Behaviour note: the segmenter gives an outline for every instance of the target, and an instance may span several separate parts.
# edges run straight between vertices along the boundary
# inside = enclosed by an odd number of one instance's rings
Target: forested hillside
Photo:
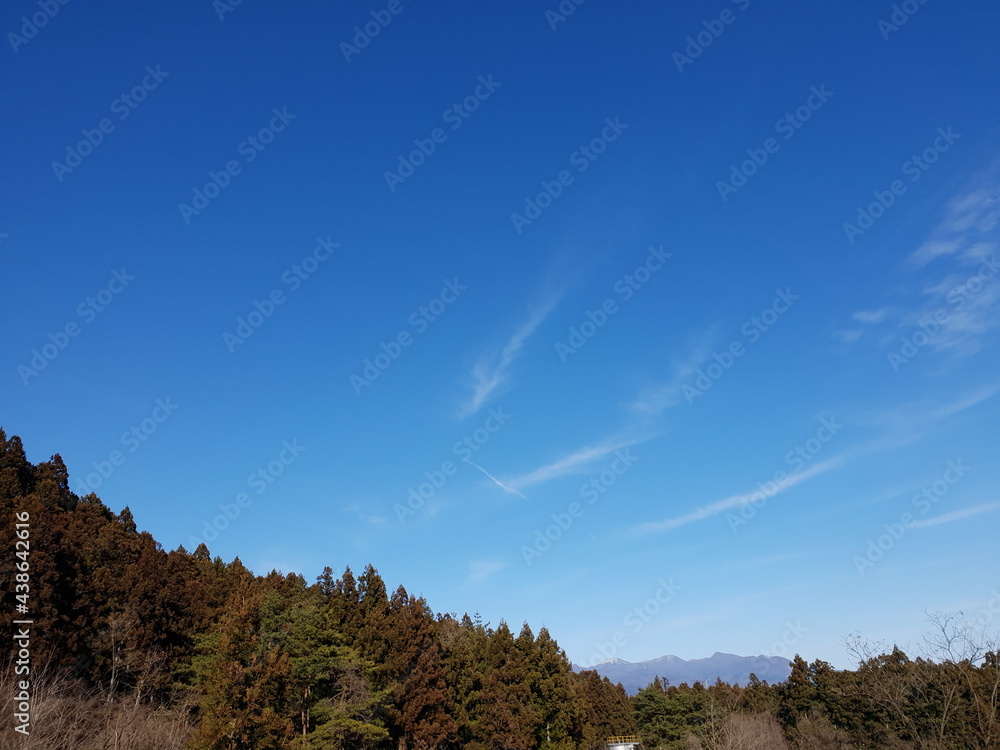
[[[30,514],[31,723],[27,737],[13,731],[10,712],[5,710],[2,742],[24,748],[204,748],[262,750],[273,748],[472,748],[599,747],[606,736],[634,730],[628,695],[593,672],[573,674],[569,660],[544,628],[536,634],[525,624],[516,634],[503,622],[493,627],[467,615],[435,614],[425,601],[400,586],[390,593],[372,565],[356,578],[349,568],[338,578],[328,567],[314,584],[295,574],[255,576],[238,560],[212,559],[207,549],[164,551],[148,532],[139,532],[128,508],[114,514],[93,494],[80,498],[70,491],[68,471],[58,455],[35,466],[27,461],[20,439],[0,433],[0,498],[2,515],[4,611],[15,612],[15,514]],[[2,669],[4,702],[15,694],[14,652],[4,651]]]
[[[592,670],[574,674],[569,660],[544,627],[536,635],[526,623],[515,635],[503,621],[494,628],[469,615],[434,614],[427,602],[399,587],[390,594],[374,566],[355,577],[349,567],[337,578],[329,567],[311,584],[298,574],[255,576],[239,562],[212,558],[208,549],[164,551],[148,532],[139,532],[128,507],[116,515],[93,494],[80,498],[70,491],[68,471],[59,456],[32,466],[19,439],[0,432],[0,503],[5,554],[0,562],[5,611],[30,620],[30,673],[18,648],[4,652],[0,684],[6,705],[17,707],[23,690],[31,704],[30,723],[19,732],[11,711],[4,711],[1,746],[50,750],[117,749],[272,750],[298,748],[452,748],[528,750],[535,748],[600,748],[608,735],[639,733],[648,748],[1000,748],[1000,665],[995,644],[981,635],[990,620],[972,624],[940,616],[930,642],[939,659],[910,658],[897,648],[885,654],[859,640],[853,643],[861,666],[855,671],[837,671],[821,660],[808,664],[796,655],[788,681],[773,686],[752,677],[749,686],[652,683],[632,698]],[[30,552],[19,557],[14,552],[20,528],[30,529]]]

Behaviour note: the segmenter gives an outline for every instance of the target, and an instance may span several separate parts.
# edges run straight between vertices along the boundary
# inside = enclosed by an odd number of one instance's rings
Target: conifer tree
[[[532,704],[530,690],[527,684],[527,672],[524,657],[516,646],[514,639],[505,622],[501,621],[497,629],[488,640],[486,661],[488,670],[483,680],[482,697],[483,708],[478,723],[478,737],[487,747],[508,750],[533,750],[541,718]]]
[[[196,669],[202,697],[199,711],[200,725],[194,741],[196,750],[279,750],[292,735],[292,722],[287,718],[289,701],[288,690],[292,665],[276,643],[262,636],[260,628],[264,596],[253,583],[245,581],[233,591],[217,628],[200,640],[200,653]]]
[[[447,678],[433,616],[424,600],[410,597],[401,585],[392,596],[386,626],[389,661],[389,677],[393,685],[395,735],[400,749],[413,748],[420,750],[440,747],[456,736],[457,726],[447,710],[449,697]]]

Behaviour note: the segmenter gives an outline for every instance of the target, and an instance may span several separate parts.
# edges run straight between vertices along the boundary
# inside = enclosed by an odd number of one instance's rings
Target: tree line
[[[147,532],[140,532],[128,507],[115,514],[93,493],[81,497],[70,491],[68,471],[59,455],[36,465],[27,460],[20,438],[0,432],[0,507],[2,511],[0,585],[6,612],[16,611],[15,514],[30,514],[31,733],[15,734],[10,710],[0,718],[0,746],[34,750],[304,750],[321,748],[519,750],[600,749],[608,736],[639,734],[647,749],[812,748],[1000,748],[1000,649],[958,619],[941,615],[930,642],[937,657],[912,659],[896,647],[888,651],[854,639],[857,670],[834,670],[827,662],[793,659],[789,679],[773,686],[752,676],[748,685],[669,685],[658,678],[634,697],[591,670],[577,672],[548,631],[524,626],[515,634],[504,621],[493,627],[475,615],[440,614],[400,586],[390,593],[373,565],[356,576],[348,566],[338,577],[328,566],[311,584],[296,573],[255,575],[240,562],[212,558],[206,546],[167,551]],[[14,650],[0,652],[0,693],[7,705],[22,678],[14,673]]]
[[[338,578],[328,566],[312,584],[296,573],[255,576],[238,560],[213,559],[206,547],[165,551],[148,532],[140,532],[128,507],[115,514],[93,494],[80,497],[70,491],[69,474],[59,454],[34,466],[27,459],[19,438],[0,431],[0,506],[2,510],[2,592],[6,612],[15,611],[14,513],[30,514],[30,591],[33,725],[27,739],[12,732],[10,712],[4,712],[2,742],[46,750],[119,749],[266,750],[282,748],[469,748],[473,750],[600,747],[605,737],[635,730],[626,691],[591,671],[578,673],[546,629],[534,633],[526,623],[516,634],[503,621],[493,628],[476,616],[434,613],[425,601],[400,586],[390,593],[371,564],[357,578],[348,566]],[[16,692],[11,652],[6,648],[0,658],[2,694],[5,701]]]
[[[646,748],[697,750],[840,750],[888,748],[895,750],[995,750],[1000,747],[1000,664],[996,642],[985,652],[983,634],[948,615],[933,615],[935,630],[927,639],[939,659],[911,658],[896,646],[887,652],[854,636],[850,640],[850,651],[860,661],[856,670],[837,670],[821,659],[808,663],[797,654],[791,662],[791,672],[786,681],[772,686],[752,674],[746,687],[719,682],[707,687],[701,684],[673,686],[657,679],[632,698],[635,719]]]

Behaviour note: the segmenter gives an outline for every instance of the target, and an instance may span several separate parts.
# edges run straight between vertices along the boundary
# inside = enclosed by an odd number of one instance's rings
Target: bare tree
[[[894,727],[897,736],[908,738],[917,750],[934,750],[959,746],[980,750],[996,748],[1000,739],[1000,661],[998,657],[1000,643],[996,636],[988,636],[983,627],[964,619],[961,613],[950,614],[935,612],[927,614],[933,628],[925,638],[925,656],[912,660],[896,646],[887,654],[882,644],[868,642],[855,635],[846,640],[848,651],[858,661],[857,686],[864,700],[881,710]]]
[[[11,713],[6,712],[0,722],[0,750],[138,750],[185,750],[192,732],[186,705],[170,709],[152,704],[141,695],[125,693],[109,696],[86,690],[50,665],[31,670],[30,679],[31,713],[30,733],[25,735],[14,731]],[[5,669],[0,675],[0,694],[14,696],[18,677]]]
[[[960,694],[971,704],[963,722],[974,734],[975,748],[995,748],[1000,742],[1000,637],[986,632],[985,625],[965,619],[962,613],[927,612],[934,630],[924,638],[929,658],[936,659],[946,668],[941,671],[948,685],[948,694]]]
[[[809,712],[798,719],[794,732],[794,747],[798,750],[849,750],[852,746],[849,735],[844,731],[833,725],[826,713],[813,706]]]
[[[690,750],[787,750],[788,746],[780,726],[772,714],[736,714],[729,715],[722,724],[709,724],[704,735],[699,738],[689,734],[688,741]]]

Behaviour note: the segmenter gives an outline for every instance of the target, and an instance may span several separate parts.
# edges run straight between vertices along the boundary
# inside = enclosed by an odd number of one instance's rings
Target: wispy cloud
[[[851,344],[858,340],[863,335],[864,331],[857,329],[851,329],[849,330],[843,330],[839,331],[835,334],[843,344]]]
[[[886,319],[889,311],[885,308],[881,308],[876,310],[855,312],[852,316],[853,319],[862,323],[870,324],[879,323]]]
[[[855,311],[851,316],[853,326],[861,325],[863,327],[854,327],[846,329],[835,329],[832,334],[843,344],[850,345],[859,340],[867,331],[890,318],[893,314],[889,308],[884,307],[876,309]]]
[[[594,445],[581,447],[569,455],[539,467],[525,474],[508,480],[507,485],[520,490],[566,475],[586,470],[591,464],[612,454],[616,451],[635,445],[649,438],[647,437],[628,437],[614,436]]]
[[[970,248],[958,259],[956,268],[923,289],[924,303],[905,314],[900,325],[911,329],[930,319],[933,314],[940,312],[947,315],[945,321],[930,339],[929,347],[936,351],[949,350],[958,355],[972,354],[979,350],[983,335],[1000,325],[1000,316],[996,313],[1000,300],[1000,281],[995,270],[990,274],[993,278],[982,278],[975,275],[984,260],[980,254],[985,247],[995,251],[998,246],[993,243],[980,243]],[[995,252],[990,260],[996,265]]]
[[[924,398],[904,403],[874,414],[863,415],[859,420],[886,430],[886,435],[876,448],[895,447],[922,437],[926,430],[938,422],[980,404],[1000,392],[1000,385],[990,384],[966,392],[946,402],[942,402]]]
[[[1000,389],[995,385],[990,385],[978,389],[958,398],[935,409],[930,410],[926,417],[927,421],[931,422],[941,420],[972,407],[994,396]]]
[[[460,409],[460,416],[466,417],[476,413],[509,378],[509,369],[520,353],[526,341],[557,306],[561,298],[561,293],[552,293],[530,309],[528,319],[519,326],[500,351],[484,356],[474,364],[470,373],[472,394]]]
[[[343,507],[343,511],[354,514],[359,519],[367,523],[376,525],[386,523],[388,519],[385,515],[373,514],[368,513],[361,503],[357,502],[353,502]]]
[[[705,334],[685,357],[673,360],[672,375],[668,380],[655,386],[644,389],[640,394],[629,406],[632,411],[651,416],[659,415],[666,409],[681,403],[683,386],[712,353],[714,334]]]
[[[845,345],[860,339],[857,324],[867,327],[861,332],[871,330],[882,344],[894,350],[902,346],[901,341],[919,335],[925,338],[927,350],[963,356],[977,352],[986,333],[1000,326],[1000,275],[995,271],[1000,244],[996,231],[1000,226],[1000,166],[988,170],[977,178],[974,187],[968,188],[948,202],[943,211],[942,218],[923,243],[903,263],[904,276],[893,288],[893,303],[876,309],[854,312],[852,331],[835,331],[834,335]]]
[[[466,457],[465,461],[480,471],[502,489],[506,494],[514,494],[528,501],[528,499],[524,494],[515,488],[509,486],[501,481],[475,462],[467,458]]]
[[[938,516],[914,522],[911,524],[911,528],[923,528],[935,526],[962,520],[985,513],[991,512],[1000,509],[1000,502],[993,502],[963,509]]]
[[[644,523],[637,527],[636,531],[640,533],[662,532],[674,529],[717,515],[721,513],[750,503],[752,498],[761,493],[760,487],[753,490],[730,496],[708,504],[697,507],[687,513],[660,521]],[[823,462],[817,463],[806,469],[789,476],[770,497],[780,494],[797,485],[811,478],[843,465],[849,459],[846,453]]]
[[[984,183],[992,180],[994,184],[983,184],[952,199],[946,208],[944,217],[925,242],[906,261],[910,266],[921,267],[940,257],[958,253],[976,241],[979,236],[995,229],[1000,223],[1000,185],[996,184],[994,174],[983,179]]]
[[[466,584],[478,584],[507,567],[507,563],[494,559],[487,560],[477,560],[469,563],[469,572],[466,578]]]
[[[932,404],[925,401],[908,403],[868,418],[871,423],[888,428],[884,434],[847,450],[826,461],[817,463],[802,471],[789,475],[768,498],[776,496],[809,479],[840,467],[857,458],[904,446],[919,440],[928,426],[974,406],[995,395],[1000,388],[992,385],[972,391],[948,403]],[[659,521],[643,523],[635,528],[636,533],[652,533],[672,530],[745,505],[762,492],[759,486],[751,490],[737,494],[697,507],[686,513]],[[938,519],[928,519],[915,525],[934,525],[984,512],[995,506],[977,506],[974,512],[958,511],[967,515],[949,514]]]
[[[1000,390],[997,386],[991,385],[971,391],[947,403],[910,402],[864,419],[871,424],[885,429],[884,434],[848,449],[826,461],[820,462],[789,476],[770,497],[780,494],[809,479],[840,467],[857,458],[904,446],[919,440],[927,428],[935,423],[974,406],[990,398]],[[669,531],[745,505],[762,490],[758,487],[754,489],[699,506],[686,513],[659,521],[643,523],[634,529],[639,533]],[[931,526],[934,518],[920,523]]]
[[[953,238],[946,240],[935,239],[927,241],[910,256],[907,261],[910,266],[921,267],[929,263],[936,258],[942,256],[951,255],[958,251],[964,244],[960,238]]]

